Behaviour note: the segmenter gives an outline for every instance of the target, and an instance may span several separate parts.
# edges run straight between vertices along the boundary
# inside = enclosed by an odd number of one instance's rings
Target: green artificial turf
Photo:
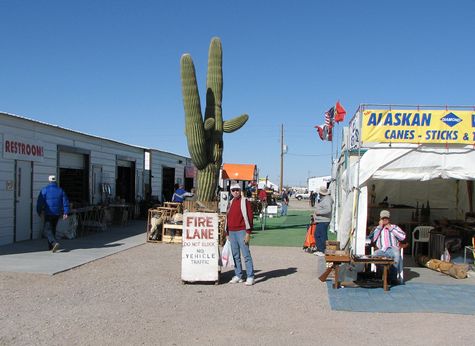
[[[251,241],[251,245],[266,246],[279,246],[302,247],[306,236],[307,229],[310,223],[310,216],[313,212],[309,210],[289,210],[287,216],[267,218],[265,224],[265,229],[262,231],[262,221],[258,218],[254,218],[254,227]],[[332,233],[328,233],[329,240],[333,240],[336,239],[336,235]]]

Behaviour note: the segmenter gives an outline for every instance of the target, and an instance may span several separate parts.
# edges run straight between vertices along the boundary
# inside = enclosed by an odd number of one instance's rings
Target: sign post
[[[182,272],[181,277],[183,282],[209,281],[213,281],[217,284],[219,280],[219,270],[218,261],[219,257],[218,248],[219,239],[218,222],[218,213],[212,213],[186,212],[183,216],[182,256]]]

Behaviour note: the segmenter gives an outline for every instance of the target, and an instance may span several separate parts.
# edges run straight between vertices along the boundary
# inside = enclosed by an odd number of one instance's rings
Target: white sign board
[[[355,115],[350,121],[349,128],[350,126],[350,134],[348,138],[348,147],[350,150],[357,149],[360,147],[360,134],[359,130],[360,126],[360,112],[358,111]]]
[[[218,229],[218,213],[190,213],[183,214],[182,252],[182,280],[191,282],[198,281],[218,281],[218,260],[219,256],[218,251],[219,236]]]

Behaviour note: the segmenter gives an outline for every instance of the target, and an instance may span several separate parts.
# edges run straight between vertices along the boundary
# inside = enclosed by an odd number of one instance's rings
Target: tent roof
[[[360,167],[359,186],[363,185],[370,179],[412,180],[421,181],[426,181],[439,178],[446,179],[475,180],[475,150],[472,148],[446,148],[421,146],[416,148],[380,148],[368,150],[362,157],[360,163]]]
[[[256,176],[256,165],[252,164],[227,164],[223,164],[222,177],[223,179],[236,180],[247,181],[251,181],[255,180]]]

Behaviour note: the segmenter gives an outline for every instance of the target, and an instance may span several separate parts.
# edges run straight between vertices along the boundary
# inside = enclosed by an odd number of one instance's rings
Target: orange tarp
[[[223,179],[238,180],[251,181],[255,180],[256,176],[256,165],[250,164],[223,164],[222,177]]]

